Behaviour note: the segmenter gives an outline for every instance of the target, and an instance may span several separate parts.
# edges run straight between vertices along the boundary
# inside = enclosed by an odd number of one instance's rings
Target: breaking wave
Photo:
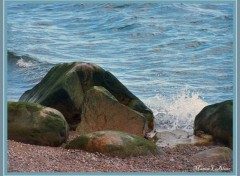
[[[206,106],[209,104],[203,100],[202,99],[200,95],[196,92],[192,92],[188,87],[183,88],[178,94],[173,97],[169,97],[161,95],[157,95],[151,98],[148,98],[145,102],[153,112],[155,117],[155,131],[169,130],[182,129],[188,132],[192,133],[194,120],[196,115]]]
[[[11,51],[8,51],[7,55],[8,67],[8,99],[10,100],[17,101],[22,94],[27,90],[31,88],[35,85],[43,78],[53,65],[49,63],[45,62],[41,62],[36,58],[26,55],[17,54]]]
[[[9,51],[7,52],[8,64],[15,65],[19,67],[21,67],[25,68],[33,66],[37,64],[38,64],[42,63],[35,58],[31,57],[27,55],[19,55],[11,51]]]
[[[26,68],[29,67],[33,66],[34,64],[30,61],[26,61],[22,58],[19,60],[18,60],[16,64],[17,64],[17,66]]]

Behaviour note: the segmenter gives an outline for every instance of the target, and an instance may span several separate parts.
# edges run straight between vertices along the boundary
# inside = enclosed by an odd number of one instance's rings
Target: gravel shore
[[[232,172],[232,161],[226,161],[209,165],[209,163],[204,163],[191,159],[191,156],[201,151],[215,147],[216,146],[204,146],[182,145],[172,148],[168,147],[164,147],[163,150],[166,154],[157,156],[144,156],[124,158],[111,157],[98,153],[90,153],[79,150],[68,150],[61,147],[51,147],[31,145],[8,140],[8,172]],[[69,136],[69,140],[75,137],[77,135],[73,133]]]

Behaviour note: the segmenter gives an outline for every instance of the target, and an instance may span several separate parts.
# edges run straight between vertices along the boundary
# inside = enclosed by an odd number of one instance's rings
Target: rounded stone
[[[131,156],[137,156],[153,154],[154,155],[163,154],[163,151],[152,142],[147,140],[147,139],[134,135],[122,132],[116,131],[100,131],[91,133],[83,135],[82,135],[76,138],[69,142],[66,146],[67,149],[79,149],[84,150],[90,152],[96,152],[103,153],[108,155],[115,156],[123,158]]]
[[[8,139],[30,144],[41,145],[54,146],[58,146],[67,140],[69,129],[68,125],[63,115],[58,111],[52,108],[42,106],[38,104],[18,102],[8,102]]]

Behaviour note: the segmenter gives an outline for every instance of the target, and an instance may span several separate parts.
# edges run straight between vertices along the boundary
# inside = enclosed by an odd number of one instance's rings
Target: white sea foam
[[[17,64],[17,66],[25,68],[30,67],[34,65],[31,61],[26,61],[22,58],[18,60],[16,64]]]
[[[159,95],[155,95],[157,96],[147,99],[145,102],[150,108],[153,112],[155,117],[155,130],[158,131],[167,130],[182,129],[191,133],[193,130],[193,125],[195,117],[204,107],[208,105],[208,103],[204,101],[200,98],[199,94],[195,92],[191,92],[189,88],[188,89],[187,87],[182,90],[175,96],[170,98],[165,96]]]

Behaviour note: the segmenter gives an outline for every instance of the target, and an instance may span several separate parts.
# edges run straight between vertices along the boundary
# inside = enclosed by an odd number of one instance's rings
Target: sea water
[[[233,50],[233,3],[227,3],[124,3],[27,3],[8,2],[6,22],[8,59],[7,78],[7,99],[17,101],[26,90],[30,89],[39,82],[54,65],[61,63],[77,61],[95,63],[114,74],[129,90],[143,101],[153,112],[155,116],[155,126],[157,130],[164,129],[184,129],[188,131],[192,131],[194,118],[204,106],[233,98],[233,69],[234,65]]]

